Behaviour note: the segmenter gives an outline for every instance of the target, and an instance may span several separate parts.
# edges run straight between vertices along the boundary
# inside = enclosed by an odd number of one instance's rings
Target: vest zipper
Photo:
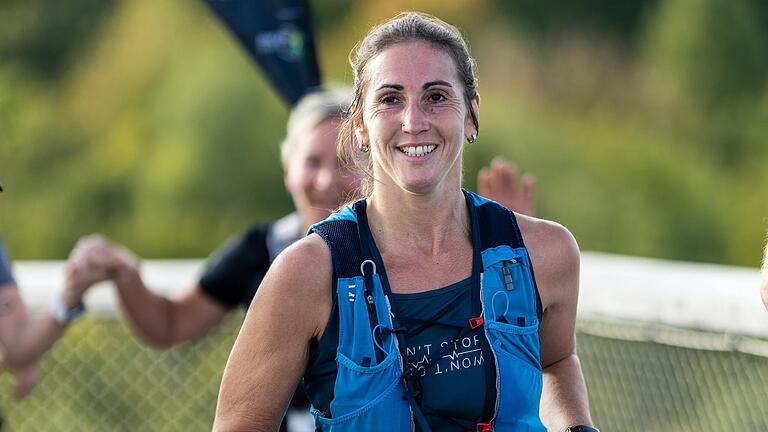
[[[505,285],[507,291],[511,291],[515,289],[514,282],[511,274],[510,265],[517,265],[518,263],[517,259],[513,258],[508,261],[503,261],[502,271]]]

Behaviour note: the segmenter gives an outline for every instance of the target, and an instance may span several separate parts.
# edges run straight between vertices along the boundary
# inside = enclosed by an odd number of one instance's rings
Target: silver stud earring
[[[365,153],[367,153],[369,150],[370,149],[368,145],[360,144],[359,146],[359,150]]]
[[[475,132],[470,135],[470,136],[467,140],[469,144],[475,143],[477,139],[477,133]]]

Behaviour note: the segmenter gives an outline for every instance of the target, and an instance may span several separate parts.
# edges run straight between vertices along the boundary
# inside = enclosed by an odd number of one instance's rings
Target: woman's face
[[[376,188],[380,185],[394,184],[411,193],[426,194],[440,186],[459,187],[461,180],[461,160],[464,138],[475,131],[464,98],[464,87],[459,78],[454,61],[448,53],[432,44],[420,41],[399,43],[391,46],[373,58],[366,67],[367,81],[363,96],[364,103],[362,124],[356,126],[357,140],[370,147]],[[480,102],[477,97],[472,103]]]
[[[284,178],[285,186],[292,196],[295,205],[305,224],[311,224],[321,221],[342,204],[352,190],[360,186],[360,177],[340,166],[337,156],[336,143],[339,130],[340,122],[335,119],[329,119],[322,122],[315,127],[299,142],[295,144],[287,166]]]

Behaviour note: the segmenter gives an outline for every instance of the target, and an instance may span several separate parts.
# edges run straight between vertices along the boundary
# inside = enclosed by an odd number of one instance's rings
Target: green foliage
[[[768,7],[758,0],[643,1],[630,4],[601,1],[544,3],[484,1],[363,3],[336,0],[313,3],[322,70],[329,81],[350,82],[346,58],[352,45],[374,24],[405,8],[428,11],[458,25],[467,34],[478,61],[482,101],[480,141],[466,152],[466,183],[472,188],[476,171],[498,153],[507,157],[538,178],[538,215],[563,223],[575,233],[583,249],[680,259],[756,265],[768,216],[766,164],[768,160],[768,29]],[[3,2],[0,9],[0,178],[7,190],[0,197],[0,227],[15,258],[64,258],[78,237],[96,231],[104,233],[147,257],[189,257],[206,255],[225,238],[255,221],[276,218],[291,209],[291,200],[283,188],[278,149],[288,112],[259,71],[201,2],[98,2],[78,0],[75,5],[57,6],[55,2]]]
[[[589,29],[596,33],[605,34],[615,38],[631,41],[642,31],[645,16],[649,10],[656,6],[657,0],[640,0],[628,2],[619,2],[608,0],[584,0],[576,1],[560,0],[544,2],[532,0],[520,0],[516,1],[496,0],[493,6],[508,16],[510,21],[539,37],[574,29]]]
[[[76,0],[65,2],[59,2],[43,0],[23,1],[15,0],[4,0],[0,5],[0,13],[2,24],[0,28],[0,61],[6,67],[14,63],[24,69],[24,73],[43,79],[54,79],[67,71],[74,62],[77,56],[94,38],[102,26],[98,25],[110,15],[115,1],[91,0]]]
[[[752,149],[744,143],[743,131],[749,124],[758,104],[768,90],[768,30],[765,24],[768,19],[768,4],[758,0],[709,0],[695,1],[671,0],[663,3],[648,33],[645,56],[655,73],[680,91],[680,110],[689,111],[690,127],[701,132],[700,141],[709,150],[715,152],[725,165],[735,166],[752,157]]]

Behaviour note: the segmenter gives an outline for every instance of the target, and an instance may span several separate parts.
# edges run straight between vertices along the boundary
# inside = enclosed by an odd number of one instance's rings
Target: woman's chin
[[[439,182],[433,178],[411,178],[409,179],[402,179],[398,183],[401,189],[405,190],[405,191],[415,195],[427,195],[437,189]]]

